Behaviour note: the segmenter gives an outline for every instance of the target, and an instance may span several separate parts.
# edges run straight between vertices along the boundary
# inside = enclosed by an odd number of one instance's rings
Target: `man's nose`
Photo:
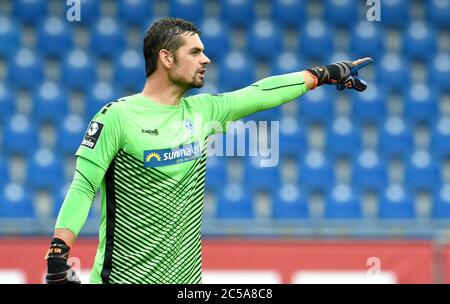
[[[211,61],[208,56],[206,56],[205,54],[203,55],[202,64],[206,65],[210,63]]]

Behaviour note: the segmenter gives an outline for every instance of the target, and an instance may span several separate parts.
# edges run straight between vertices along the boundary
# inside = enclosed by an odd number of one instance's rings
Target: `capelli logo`
[[[142,133],[146,133],[150,135],[154,135],[157,136],[158,134],[158,130],[156,129],[151,130],[151,129],[146,130],[142,129],[141,131]]]

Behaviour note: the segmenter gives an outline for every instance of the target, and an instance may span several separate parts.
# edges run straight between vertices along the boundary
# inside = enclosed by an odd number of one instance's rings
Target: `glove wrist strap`
[[[64,241],[58,238],[53,238],[49,249],[46,254],[45,258],[46,260],[50,259],[55,258],[63,259],[67,261],[68,259],[70,248]]]
[[[312,75],[314,80],[314,84],[313,88],[317,88],[316,87],[329,82],[330,76],[328,71],[326,67],[322,66],[318,66],[310,69],[307,69],[307,73],[308,72]]]
[[[324,66],[320,66],[309,69],[307,71],[317,78],[317,86],[324,84],[334,84],[341,83],[350,73],[350,69],[346,66],[346,62],[339,62]]]

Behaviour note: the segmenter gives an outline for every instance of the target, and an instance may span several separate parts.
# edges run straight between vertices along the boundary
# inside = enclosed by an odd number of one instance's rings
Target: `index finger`
[[[356,69],[360,69],[372,63],[373,63],[374,60],[370,57],[363,57],[365,58],[361,58],[354,61],[352,63]]]

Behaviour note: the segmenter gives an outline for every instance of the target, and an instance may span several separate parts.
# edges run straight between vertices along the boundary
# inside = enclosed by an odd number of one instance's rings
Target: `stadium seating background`
[[[202,30],[206,53],[213,61],[207,72],[207,86],[190,94],[202,92],[216,93],[240,88],[266,76],[300,70],[318,64],[364,56],[373,56],[376,63],[362,72],[370,87],[363,93],[339,92],[333,87],[321,87],[284,106],[250,116],[243,120],[280,121],[280,161],[278,166],[266,168],[255,167],[255,157],[211,157],[208,164],[203,230],[206,235],[294,236],[381,236],[432,237],[444,236],[450,220],[450,0],[421,1],[391,0],[381,1],[381,22],[367,22],[367,1],[335,0],[310,1],[278,0],[269,1],[229,0],[200,1],[196,0],[149,1],[138,0],[81,1],[81,22],[69,22],[66,18],[67,2],[54,0],[0,1],[0,234],[49,234],[74,172],[74,153],[93,114],[109,101],[141,90],[145,79],[142,51],[142,38],[149,24],[156,18],[169,15],[194,20]],[[98,197],[82,234],[95,234],[98,228],[99,204]]]

